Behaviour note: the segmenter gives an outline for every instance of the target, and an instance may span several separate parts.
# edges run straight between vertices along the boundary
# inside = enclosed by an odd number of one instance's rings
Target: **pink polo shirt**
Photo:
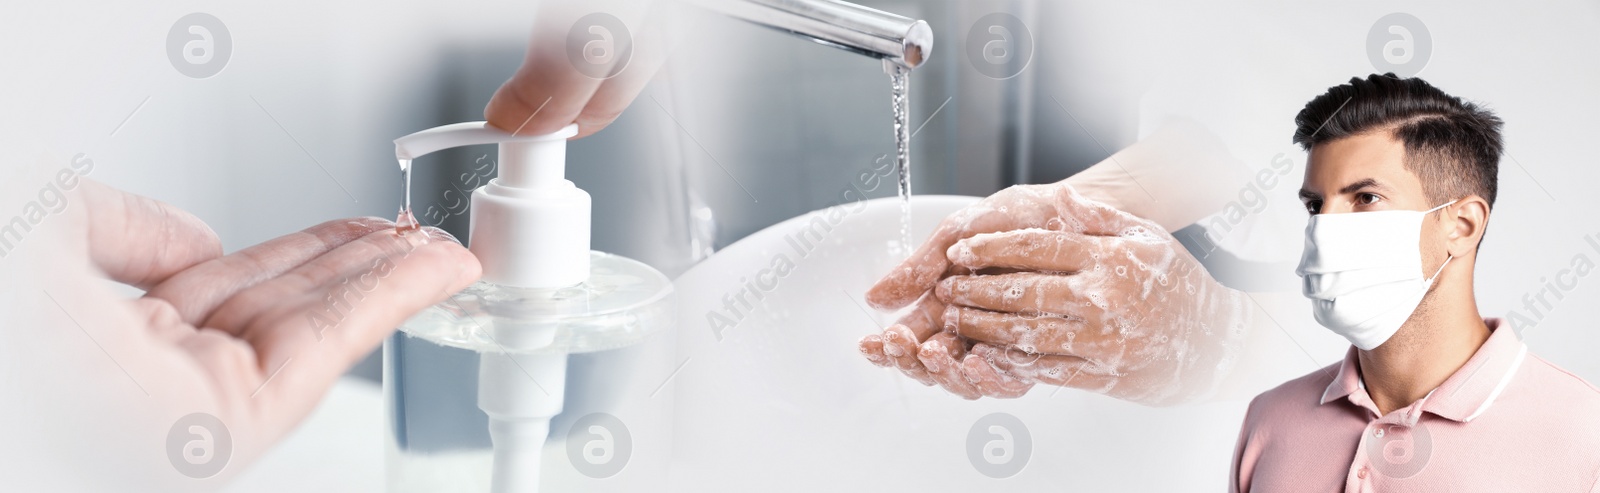
[[[1396,492],[1600,492],[1600,389],[1536,356],[1530,355],[1518,335],[1496,319],[1485,319],[1493,333],[1478,351],[1439,387],[1410,406],[1379,416],[1359,377],[1356,348],[1351,348],[1344,361],[1288,382],[1255,398],[1249,406],[1234,456],[1230,492]]]

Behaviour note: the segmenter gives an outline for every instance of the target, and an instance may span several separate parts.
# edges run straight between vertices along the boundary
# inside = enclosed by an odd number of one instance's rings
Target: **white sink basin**
[[[968,401],[868,363],[857,351],[857,340],[889,323],[894,317],[869,311],[860,295],[898,260],[887,245],[899,236],[899,200],[880,199],[834,211],[835,225],[826,231],[827,211],[788,220],[737,242],[684,274],[675,282],[680,305],[678,361],[686,361],[668,388],[676,393],[671,478],[675,490],[906,491],[1020,486],[1075,491],[1182,491],[1223,490],[1245,403],[1236,401],[1153,409],[1075,390],[1040,386],[1021,399]],[[1025,427],[1032,451],[1023,457],[1021,431],[1012,429],[1014,460],[1027,460],[1025,468],[1002,480],[981,474],[968,455],[969,432],[980,418],[998,411],[1016,416]],[[920,242],[944,216],[976,200],[970,197],[924,196],[913,199],[913,238]],[[814,226],[822,241],[797,242],[804,229]],[[1001,438],[983,427],[979,444]],[[743,310],[740,296],[755,306]]]
[[[899,235],[899,203],[895,200],[874,200],[847,214],[803,257],[788,240],[813,219],[808,215],[773,226],[722,250],[675,281],[679,305],[676,356],[667,344],[649,344],[610,356],[654,369],[628,377],[611,377],[569,384],[569,414],[582,414],[594,407],[625,418],[633,434],[635,454],[619,476],[601,479],[582,477],[570,465],[561,431],[546,446],[546,491],[982,491],[1003,489],[1069,491],[1222,491],[1245,402],[1236,401],[1151,409],[1075,390],[1040,387],[1021,399],[967,401],[867,363],[857,352],[856,340],[894,319],[871,311],[859,300],[864,290],[896,262],[886,246]],[[340,383],[308,421],[227,491],[311,489],[331,481],[382,489],[382,399],[370,383]],[[1007,479],[982,475],[968,457],[968,435],[978,418],[999,411],[1021,420],[1032,443],[1025,467]],[[940,219],[976,198],[928,196],[913,199],[913,238],[924,239]],[[718,335],[707,321],[708,311],[738,319],[725,308],[725,296],[737,297],[741,289],[762,290],[763,301],[744,295],[757,307]],[[757,279],[780,255],[794,266],[785,277]],[[584,391],[601,388],[616,400],[585,406]],[[674,407],[669,418],[653,407],[667,400]],[[674,358],[659,365],[642,363],[655,357]]]

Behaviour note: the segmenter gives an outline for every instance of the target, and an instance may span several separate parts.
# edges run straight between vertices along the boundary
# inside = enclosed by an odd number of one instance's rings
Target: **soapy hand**
[[[920,299],[916,309],[880,334],[869,335],[860,342],[860,349],[869,360],[879,365],[893,367],[925,384],[936,384],[968,399],[975,399],[981,396],[1020,396],[1032,385],[993,371],[982,358],[967,352],[973,347],[969,339],[943,334],[945,303],[932,294],[938,280],[949,275],[970,274],[968,270],[949,261],[945,252],[958,241],[978,234],[1029,228],[1044,228],[1075,231],[1110,231],[1126,226],[1129,216],[1098,202],[1087,199],[1065,184],[1012,186],[944,218],[928,240],[866,293],[866,302],[881,310],[897,309]]]
[[[991,269],[1021,270],[988,275],[951,276],[940,281],[935,296],[949,305],[943,315],[944,325],[958,335],[981,343],[974,351],[1004,374],[1026,381],[1084,389],[1135,402],[1155,405],[1182,402],[1210,392],[1233,365],[1248,313],[1243,294],[1219,285],[1177,241],[1153,224],[1132,226],[1114,235],[1031,229],[978,235],[962,240],[949,249],[949,258],[958,265],[979,272]]]
[[[241,452],[258,452],[295,427],[348,368],[368,353],[408,317],[476,281],[481,268],[474,257],[445,232],[430,227],[399,235],[391,222],[376,218],[334,220],[224,256],[216,235],[199,219],[172,206],[84,180],[72,208],[82,229],[65,248],[67,265],[84,265],[82,279],[72,275],[53,291],[65,310],[110,346],[135,378],[177,412],[209,412],[227,423]],[[148,290],[144,296],[131,300],[115,298],[109,291],[87,288],[100,282],[89,277],[94,270],[117,282]]]
[[[980,234],[1034,228],[1087,234],[1114,235],[1134,226],[1144,226],[1150,223],[1085,197],[1064,183],[1041,185],[1016,185],[1000,191],[945,218],[934,231],[929,239],[866,293],[866,301],[879,310],[891,310],[901,308],[922,297],[955,265],[947,257],[947,250],[959,241]]]
[[[862,340],[861,350],[873,363],[895,367],[925,383],[933,382],[965,398],[1020,396],[1036,383],[1089,389],[1131,401],[1155,404],[1175,402],[1206,392],[1226,370],[1228,354],[1237,341],[1245,312],[1241,295],[1216,283],[1178,243],[1158,225],[1081,196],[1065,183],[1011,187],[945,219],[927,243],[868,292],[867,301],[882,310],[903,306],[911,296],[924,296],[907,320]]]
[[[879,366],[892,367],[926,385],[938,385],[967,399],[976,399],[985,395],[1000,397],[1019,397],[1031,388],[1033,384],[1000,373],[979,356],[968,356],[969,341],[948,331],[943,331],[943,315],[947,308],[944,302],[931,294],[923,297],[912,311],[882,333],[868,335],[860,341],[860,350],[868,359]]]

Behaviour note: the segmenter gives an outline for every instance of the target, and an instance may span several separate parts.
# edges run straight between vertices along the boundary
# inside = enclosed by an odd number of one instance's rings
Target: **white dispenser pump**
[[[567,139],[577,134],[577,125],[570,125],[554,133],[534,136],[518,136],[488,126],[486,122],[465,122],[428,129],[395,140],[397,158],[408,161],[444,149],[469,145],[497,143],[499,177],[472,193],[468,246],[483,266],[483,280],[494,284],[526,288],[551,288],[575,285],[589,278],[591,197],[564,177]]]
[[[426,357],[390,348],[415,338],[437,346],[477,352],[477,381],[460,381],[460,385],[477,384],[476,405],[487,418],[492,451],[487,490],[493,493],[533,493],[539,490],[544,447],[552,419],[564,410],[568,354],[611,350],[635,344],[670,325],[674,319],[671,281],[650,266],[619,256],[590,251],[591,196],[565,178],[566,139],[577,134],[576,124],[547,135],[519,136],[486,126],[485,122],[464,122],[421,131],[395,140],[397,158],[406,166],[414,159],[446,148],[489,143],[499,144],[498,176],[472,193],[468,245],[483,267],[483,279],[401,325],[402,334],[386,343],[385,370],[401,378]],[[391,484],[391,491],[484,491],[472,481],[450,481],[448,486],[432,483],[410,486]],[[402,412],[391,414],[397,429],[424,425],[424,419]],[[424,477],[445,473],[423,470],[391,472],[402,477]]]

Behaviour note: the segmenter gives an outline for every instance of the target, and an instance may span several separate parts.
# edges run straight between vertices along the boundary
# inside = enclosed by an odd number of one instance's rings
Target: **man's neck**
[[[1478,312],[1469,281],[1451,286],[1439,285],[1391,339],[1374,349],[1358,351],[1359,369],[1368,394],[1382,415],[1414,403],[1436,388],[1464,365],[1489,337],[1490,331]]]

